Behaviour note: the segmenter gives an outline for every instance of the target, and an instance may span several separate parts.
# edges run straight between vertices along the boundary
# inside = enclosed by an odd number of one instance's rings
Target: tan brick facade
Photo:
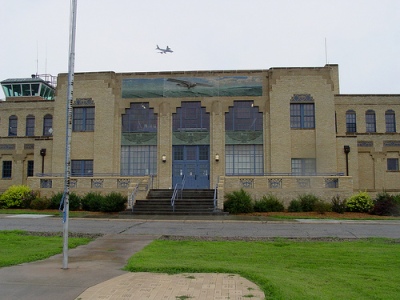
[[[387,171],[387,159],[399,159],[400,143],[399,132],[387,132],[385,114],[389,109],[397,117],[400,113],[400,95],[339,95],[339,73],[337,64],[317,68],[273,68],[268,70],[226,71],[163,72],[155,73],[124,73],[104,72],[75,74],[73,107],[94,106],[94,131],[73,131],[71,143],[71,160],[93,161],[93,176],[72,178],[72,190],[82,194],[93,189],[103,192],[114,190],[128,193],[137,184],[145,182],[148,187],[164,189],[173,188],[174,156],[173,149],[177,137],[173,131],[173,117],[184,102],[199,102],[209,115],[209,129],[207,137],[209,173],[209,188],[214,188],[218,182],[219,200],[223,200],[223,194],[243,187],[256,197],[271,193],[277,194],[287,203],[297,195],[311,192],[327,200],[338,193],[346,197],[359,190],[366,190],[374,194],[385,190],[395,193],[400,192],[400,173],[396,170]],[[0,179],[0,189],[4,190],[12,184],[28,184],[44,194],[50,194],[63,189],[63,175],[65,167],[65,146],[67,78],[66,74],[59,74],[55,101],[28,101],[18,102],[6,100],[0,104],[0,155],[2,161],[13,161],[11,178]],[[226,174],[226,150],[229,143],[225,129],[226,115],[237,101],[250,101],[262,114],[263,123],[262,136],[256,141],[262,148],[263,174]],[[121,174],[122,117],[132,103],[144,103],[157,114],[156,163],[156,173],[152,178],[145,174],[128,176]],[[308,128],[291,128],[291,105],[297,103],[302,104],[303,98],[313,105],[315,126]],[[315,174],[311,176],[293,176],[293,159],[315,161]],[[51,137],[42,137],[43,117],[47,114],[53,115],[53,133]],[[346,114],[350,109],[356,113],[357,132],[349,133],[346,128]],[[35,116],[35,137],[25,137],[25,118],[30,114]],[[18,136],[8,137],[7,125],[10,115],[18,116]],[[366,132],[366,110],[374,111],[376,119],[376,132]],[[135,92],[141,80],[161,89],[159,94],[147,88],[140,90],[143,95],[129,94]],[[34,176],[26,177],[27,160],[34,160]],[[252,86],[228,86],[229,81],[256,83]],[[346,168],[345,145],[350,147]],[[187,87],[189,81],[199,81],[197,86]],[[185,140],[184,145],[198,145],[191,140]],[[40,149],[47,149],[45,157],[40,156]],[[396,118],[396,128],[400,128],[399,118]],[[201,94],[201,84],[206,94]],[[249,95],[251,88],[257,92]],[[150,95],[150,91],[156,93],[154,97]],[[167,161],[161,161],[164,154]],[[350,173],[346,177],[347,167]],[[192,136],[199,136],[195,131]]]

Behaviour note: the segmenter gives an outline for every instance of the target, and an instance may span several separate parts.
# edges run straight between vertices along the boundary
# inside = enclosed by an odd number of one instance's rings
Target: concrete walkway
[[[121,270],[125,265],[129,257],[142,249],[159,236],[119,234],[107,234],[86,245],[68,251],[68,269],[62,269],[63,258],[61,254],[44,260],[10,267],[0,268],[0,298],[10,300],[24,299],[35,300],[65,300],[78,299],[82,300],[103,299],[115,300],[120,299],[128,300],[161,299],[238,299],[264,299],[264,295],[255,284],[237,275],[231,274],[186,274],[172,275],[149,273],[132,273]]]

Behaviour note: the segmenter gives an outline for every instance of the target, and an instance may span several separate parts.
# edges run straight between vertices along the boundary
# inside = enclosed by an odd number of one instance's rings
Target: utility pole
[[[77,0],[71,0],[70,19],[69,53],[68,78],[67,98],[66,117],[66,134],[65,169],[64,185],[63,204],[63,269],[68,269],[68,237],[69,215],[69,197],[70,187],[71,165],[70,153],[72,129],[72,108],[73,94],[74,72],[75,50],[76,13],[77,5]]]

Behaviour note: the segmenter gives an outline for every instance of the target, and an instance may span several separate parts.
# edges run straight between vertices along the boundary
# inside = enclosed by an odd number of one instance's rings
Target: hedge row
[[[360,192],[352,196],[347,199],[343,199],[338,196],[333,197],[329,203],[312,194],[308,194],[300,195],[296,198],[291,200],[288,207],[285,208],[282,201],[277,197],[271,194],[263,196],[261,199],[252,199],[251,195],[242,189],[225,194],[224,210],[232,214],[258,212],[277,212],[286,210],[289,212],[307,212],[314,211],[322,213],[330,211],[339,213],[343,213],[347,211],[352,212],[366,212],[372,214],[386,216],[400,216],[400,195],[391,195],[387,193],[381,193],[373,200],[367,192]]]
[[[49,198],[45,197],[40,197],[39,193],[31,190],[28,186],[21,185],[12,186],[0,196],[0,208],[27,208],[40,210],[49,209],[63,209],[63,192],[58,193]],[[126,209],[127,197],[119,193],[113,192],[106,195],[102,195],[99,193],[90,192],[83,196],[79,196],[73,192],[69,194],[69,210],[74,211],[79,210],[109,212],[118,212]]]

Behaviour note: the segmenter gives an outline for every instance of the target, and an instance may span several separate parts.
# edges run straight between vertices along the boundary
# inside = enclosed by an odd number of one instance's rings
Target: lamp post
[[[348,156],[349,152],[350,154],[350,146],[348,145],[344,145],[344,152],[346,156],[346,176],[349,176],[349,168],[348,163],[349,165]]]

